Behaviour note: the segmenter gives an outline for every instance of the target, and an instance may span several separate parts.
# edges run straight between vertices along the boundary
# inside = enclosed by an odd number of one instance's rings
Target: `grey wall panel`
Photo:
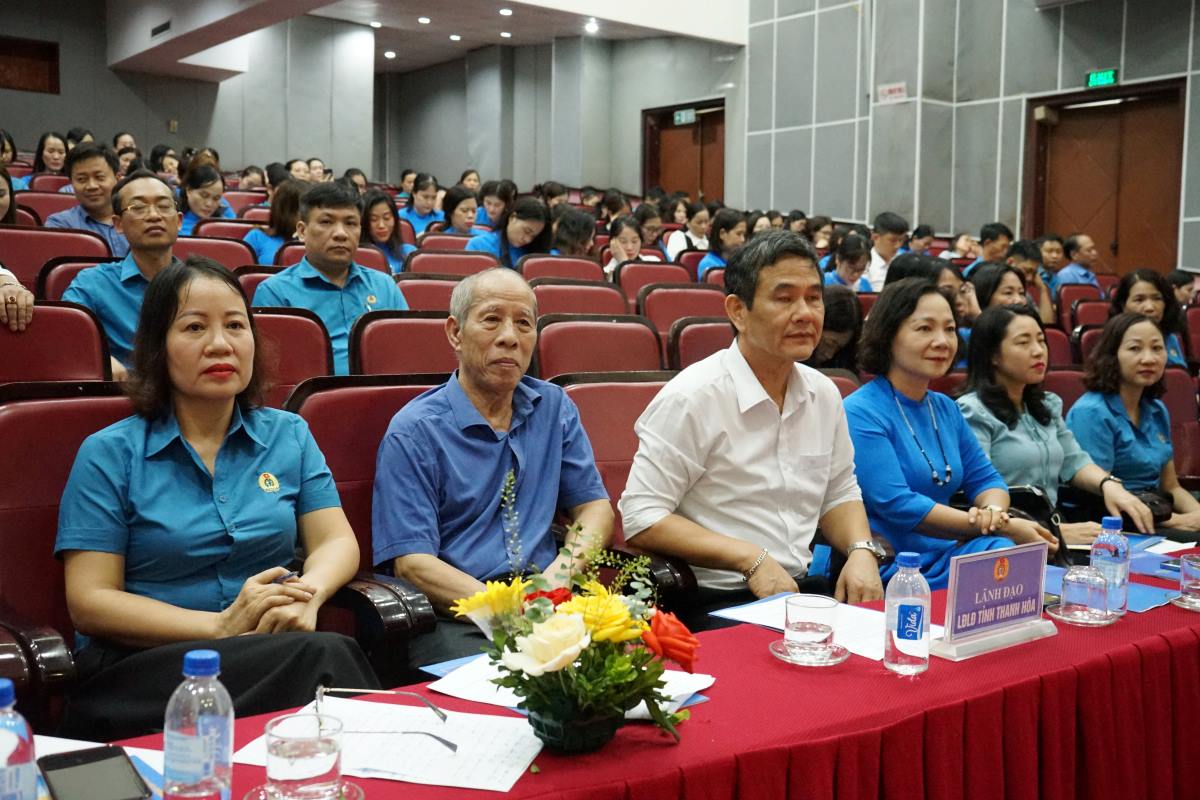
[[[916,124],[919,104],[915,101],[874,107],[874,126],[871,157],[872,168],[870,178],[870,207],[866,210],[871,217],[883,211],[894,211],[911,220],[914,212],[914,189],[916,182]]]
[[[853,197],[854,192],[855,122],[814,128],[814,141],[815,155],[813,171],[813,213],[821,213],[841,219],[854,218]]]
[[[1093,69],[1120,66],[1123,0],[1090,0],[1090,2],[1064,6],[1064,21],[1061,84],[1064,90],[1083,86],[1086,72]]]
[[[249,70],[246,74],[220,84],[219,92],[223,94],[241,89],[243,114],[243,152],[246,163],[262,165],[290,157],[286,155],[287,117],[282,99],[286,94],[288,71],[287,43],[288,25],[284,23],[254,33],[249,53]],[[226,164],[233,164],[225,154],[222,148],[222,157]]]
[[[553,47],[553,56],[552,161],[551,170],[556,179],[569,184],[582,184],[582,137],[581,122],[583,107],[579,92],[582,81],[582,41],[578,38],[555,39]]]
[[[1003,0],[959,0],[959,27],[957,47],[957,102],[996,97],[1000,94],[1000,71]]]
[[[809,15],[777,22],[775,93],[775,128],[781,128],[811,124],[813,112],[813,69],[815,16]]]
[[[1001,136],[1000,145],[998,211],[997,219],[1016,231],[1020,205],[1021,163],[1021,155],[1023,144],[1024,112],[1024,101],[1017,99],[1005,100],[1002,105]]]
[[[752,134],[747,137],[746,181],[745,204],[747,208],[769,208],[771,204],[771,182],[772,168],[771,149],[773,133]]]
[[[780,17],[813,11],[815,7],[815,0],[778,0],[777,8],[777,12]]]
[[[339,175],[348,167],[355,166],[365,169],[372,162],[373,144],[373,82],[375,54],[373,32],[361,26],[338,23],[341,27],[332,37],[331,71],[333,89],[330,94],[331,104],[328,118],[323,121],[329,130],[330,140],[329,148],[322,152],[329,164],[337,170]]]
[[[801,129],[776,133],[774,156],[774,187],[771,208],[811,207],[811,189],[812,129]]]
[[[914,56],[918,40],[919,0],[885,0],[885,2],[877,2],[874,7],[877,18],[875,28],[876,44],[875,49],[875,71],[873,85],[869,87],[872,94],[880,84],[907,82],[909,96],[915,96],[917,92],[918,74],[917,60]]]
[[[1186,143],[1185,149],[1189,159],[1184,166],[1186,187],[1182,215],[1186,217],[1200,217],[1200,85],[1193,76],[1189,81],[1187,96],[1188,109],[1187,116],[1191,124],[1185,133]]]
[[[922,59],[922,97],[945,101],[953,101],[955,42],[956,0],[924,0],[924,25]]]
[[[854,118],[856,114],[859,9],[853,5],[818,14],[816,26],[817,63],[816,84],[816,123]]]
[[[1187,67],[1187,58],[1191,4],[1185,0],[1139,0],[1128,7],[1123,79],[1137,79],[1184,71]]]
[[[612,111],[611,46],[610,41],[584,37],[583,42],[582,82],[580,88],[582,108],[581,127],[583,148],[581,182],[601,186],[611,185],[610,166],[614,154],[610,149],[610,119]]]
[[[1032,3],[1018,2],[1008,2],[1005,60],[1005,95],[1053,91],[1057,85],[1059,31],[1061,15],[1060,10],[1038,11]]]
[[[868,220],[867,205],[868,183],[868,169],[869,135],[870,125],[869,121],[862,121],[857,124],[857,131],[856,135],[857,143],[855,171],[851,176],[851,180],[856,180],[855,191],[855,209],[854,218],[860,220]]]
[[[470,164],[467,147],[466,68],[464,60],[457,60],[396,76],[392,94],[392,126],[390,131],[389,176],[396,180],[403,168],[409,167],[441,176],[456,176]],[[485,179],[499,176],[487,175]]]
[[[288,22],[288,55],[286,96],[287,158],[307,157],[316,153],[328,153],[331,146],[330,119],[333,96],[332,70],[333,46],[330,36],[331,27],[325,24],[334,21],[313,17],[301,17]]]
[[[999,102],[960,107],[956,109],[956,146],[954,164],[954,203],[952,224],[956,230],[976,231],[984,224],[994,220],[996,190],[997,144]]]
[[[750,29],[748,47],[748,131],[767,130],[774,126],[772,112],[774,97],[774,25],[763,25]]]
[[[1183,222],[1182,249],[1179,258],[1179,265],[1183,268],[1193,271],[1200,272],[1200,221]]]
[[[501,89],[506,78],[501,63],[501,48],[494,46],[475,49],[468,53],[465,60],[467,124],[466,136],[467,148],[467,163],[485,175],[510,175],[501,167],[502,141],[500,134],[503,129],[501,115],[504,108]],[[440,176],[442,183],[451,177],[449,173]]]
[[[919,209],[911,223],[932,225],[937,232],[950,230],[951,200],[953,121],[954,108],[941,104],[921,102],[921,120],[920,149],[921,163],[919,182]]]
[[[775,0],[750,0],[749,7],[749,21],[752,23],[768,20],[773,18],[775,14]]]

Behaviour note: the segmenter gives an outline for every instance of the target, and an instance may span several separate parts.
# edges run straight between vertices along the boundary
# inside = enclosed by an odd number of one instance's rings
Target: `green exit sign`
[[[696,110],[693,108],[675,110],[673,114],[673,121],[674,125],[687,125],[695,123],[696,119]]]
[[[1112,86],[1117,84],[1118,69],[1111,69],[1095,70],[1087,73],[1086,80],[1086,84],[1087,88],[1092,88]]]

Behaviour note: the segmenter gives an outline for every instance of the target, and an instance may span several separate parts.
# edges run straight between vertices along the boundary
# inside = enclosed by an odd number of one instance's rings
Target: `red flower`
[[[674,614],[660,610],[652,617],[649,630],[643,631],[642,638],[651,651],[661,658],[672,660],[688,672],[692,672],[699,641]]]
[[[526,595],[525,599],[527,603],[542,598],[547,598],[551,601],[553,606],[556,607],[572,598],[572,594],[569,589],[560,587],[550,591],[536,591]]]

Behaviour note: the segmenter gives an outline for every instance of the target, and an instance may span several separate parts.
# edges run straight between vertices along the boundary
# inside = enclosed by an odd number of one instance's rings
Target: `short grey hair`
[[[475,289],[478,282],[486,276],[497,273],[505,273],[510,274],[518,278],[533,295],[532,289],[521,275],[512,269],[501,267],[494,267],[468,276],[459,281],[452,292],[449,305],[450,316],[454,318],[460,327],[464,325],[471,309],[478,301]],[[533,311],[536,319],[537,313],[536,296],[533,296]]]

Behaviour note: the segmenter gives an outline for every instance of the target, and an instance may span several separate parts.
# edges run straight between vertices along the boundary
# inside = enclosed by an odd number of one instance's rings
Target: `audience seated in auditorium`
[[[357,193],[337,182],[313,185],[300,199],[300,216],[295,233],[305,244],[305,257],[298,263],[264,280],[255,291],[252,305],[307,308],[320,317],[330,337],[336,374],[349,374],[348,350],[350,329],[361,314],[371,310],[407,310],[407,303],[391,276],[356,263],[353,259],[361,237],[362,218]]]
[[[663,221],[667,223],[682,225],[686,225],[688,219],[687,214],[687,203],[686,198],[675,196],[667,199],[664,203],[659,206]]]
[[[0,128],[0,166],[9,166],[17,157],[17,149],[12,135],[6,130]]]
[[[486,181],[479,191],[479,204],[477,211],[475,223],[479,225],[487,226],[494,230],[498,228],[501,219],[512,207],[516,199],[517,187],[515,183],[509,180]]]
[[[412,226],[416,235],[424,233],[428,226],[434,222],[443,222],[445,218],[443,212],[437,209],[438,185],[436,178],[430,174],[420,173],[414,178],[412,188],[406,204],[399,211],[399,217],[408,221]]]
[[[620,216],[631,213],[629,200],[619,189],[610,188],[604,191],[602,200],[598,208],[600,212],[598,219],[602,221],[611,221]]]
[[[477,210],[477,201],[473,190],[466,185],[460,184],[449,188],[443,196],[442,201],[442,212],[446,224],[441,233],[465,235],[486,232],[480,229],[475,229],[475,221]]]
[[[973,288],[978,305],[981,310],[996,306],[1017,305],[1027,305],[1027,296],[1024,274],[1017,268],[1004,263],[982,262],[973,273],[969,281]]]
[[[807,214],[802,210],[798,209],[794,209],[788,213],[784,223],[784,228],[791,231],[804,234],[807,220]]]
[[[973,259],[978,257],[980,248],[970,234],[964,232],[956,235],[953,239],[950,247],[946,250],[939,254],[940,258],[949,260],[954,259],[969,258]]]
[[[881,291],[886,280],[889,265],[904,242],[909,229],[908,221],[898,214],[886,211],[876,216],[873,224],[871,260],[867,273],[868,280],[873,290],[877,292]]]
[[[65,169],[80,205],[50,215],[44,222],[46,228],[67,228],[85,230],[97,234],[107,242],[113,257],[123,258],[129,253],[129,245],[125,237],[113,227],[112,191],[118,180],[119,161],[111,150],[97,144],[80,144],[66,156]]]
[[[855,233],[849,233],[839,240],[836,250],[832,252],[834,268],[824,274],[824,285],[848,287],[853,293],[873,291],[864,273],[871,258],[871,247],[867,240]]]
[[[117,178],[119,179],[133,171],[143,168],[142,161],[142,152],[135,147],[126,147],[117,151],[117,159],[118,163]]]
[[[94,137],[91,131],[85,128],[79,127],[68,129],[67,138],[67,142],[68,152],[81,144],[94,143]]]
[[[835,368],[853,372],[857,370],[857,348],[862,326],[862,308],[855,292],[846,286],[826,284],[824,291],[824,320],[820,339],[813,351],[811,357],[803,362],[807,366],[824,369]]]
[[[1009,498],[1006,484],[986,457],[952,398],[929,390],[930,381],[945,374],[954,362],[958,343],[954,313],[944,294],[926,279],[910,278],[887,284],[865,323],[859,349],[861,369],[878,376],[846,399],[845,406],[861,488],[872,530],[887,537],[897,551],[914,551],[921,555],[921,570],[933,588],[944,588],[948,582],[950,560],[953,556],[1045,540],[1053,552],[1058,547],[1051,533],[1035,523],[1008,516]],[[971,504],[967,512],[950,507],[950,498],[962,490]],[[894,563],[884,570],[885,581],[896,571]]]
[[[930,225],[918,224],[913,230],[906,245],[900,249],[899,254],[909,252],[924,256],[930,255],[928,251],[934,240],[934,230]]]
[[[767,231],[772,229],[770,218],[765,211],[756,211],[746,216],[747,228],[747,240],[759,233]]]
[[[270,217],[266,228],[255,226],[242,239],[255,250],[257,264],[274,265],[277,252],[286,243],[296,237],[296,228],[299,217],[300,196],[311,187],[310,183],[294,179],[289,179],[282,182],[274,192],[273,201],[270,206]]]
[[[1143,493],[1160,496],[1173,513],[1158,525],[1171,529],[1170,538],[1178,540],[1182,531],[1200,531],[1200,503],[1179,483],[1174,462],[1171,426],[1168,409],[1162,400],[1166,352],[1161,326],[1142,314],[1124,312],[1110,318],[1085,364],[1084,384],[1088,390],[1072,407],[1067,415],[1067,424],[1083,448],[1099,466],[1119,478],[1128,489],[1144,497]]]
[[[1171,288],[1177,302],[1181,309],[1191,305],[1193,296],[1196,275],[1187,271],[1176,269],[1166,274],[1166,279]]]
[[[7,326],[11,332],[20,332],[26,330],[32,319],[34,308],[34,298],[33,293],[27,290],[16,278],[14,274],[6,269],[0,263],[0,326]]]
[[[223,194],[225,189],[223,176],[213,167],[205,165],[188,167],[181,183],[180,201],[181,221],[180,235],[187,236],[191,235],[197,222],[204,218],[223,216],[221,204]]]
[[[645,260],[668,260],[665,245],[659,238],[663,230],[661,213],[658,206],[651,202],[643,202],[634,211],[632,215],[639,225],[643,249],[658,249],[663,255],[659,258]]]
[[[328,172],[322,159],[315,157],[307,159],[307,163],[309,170],[309,180],[314,183],[324,182],[332,179],[332,173]]]
[[[551,233],[549,211],[540,200],[528,197],[519,200],[497,220],[495,231],[474,236],[466,245],[466,250],[488,252],[496,256],[503,266],[513,268],[521,257],[530,253],[544,253],[548,252]]]
[[[459,368],[447,383],[406,404],[392,420],[379,448],[372,514],[373,563],[387,566],[425,592],[443,615],[454,601],[484,589],[482,582],[537,569],[555,586],[566,586],[569,573],[583,567],[586,554],[608,544],[613,522],[612,510],[575,405],[558,386],[525,376],[536,341],[536,304],[531,289],[517,273],[499,267],[469,276],[457,284],[451,298],[445,333],[458,358]],[[442,620],[433,634],[416,638],[411,645],[410,663],[417,666],[478,652],[485,639],[472,625]],[[516,533],[509,530],[502,495],[507,475],[515,473]],[[549,529],[560,511],[572,521],[565,544],[572,556],[561,555]]]
[[[244,168],[240,173],[237,187],[239,191],[259,190],[265,188],[266,182],[266,175],[264,171],[261,167],[251,165]]]
[[[468,168],[461,173],[458,183],[473,192],[478,192],[481,184],[480,174],[475,168]]]
[[[1076,233],[1067,237],[1063,245],[1064,255],[1070,262],[1055,274],[1055,284],[1057,288],[1067,284],[1086,284],[1101,288],[1091,268],[1097,263],[1098,251],[1091,237],[1081,233]]]
[[[114,135],[112,139],[112,146],[113,150],[119,153],[123,149],[131,147],[137,149],[137,144],[134,135],[127,131],[121,131]]]
[[[745,243],[747,234],[747,221],[742,212],[729,208],[722,208],[713,216],[709,239],[709,252],[699,263],[697,270],[698,280],[703,281],[707,272],[712,269],[723,269],[734,251]]]
[[[401,171],[399,185],[400,191],[397,197],[406,199],[411,195],[414,183],[417,175],[417,171],[410,168],[406,168]]]
[[[308,164],[305,159],[290,159],[284,165],[289,174],[292,178],[307,181],[311,181],[311,176]]]
[[[26,178],[13,178],[14,188],[18,190],[27,190],[32,177],[39,174],[62,174],[68,149],[66,138],[61,134],[49,131],[40,135],[34,154],[32,174]]]
[[[148,166],[149,170],[157,174],[167,176],[168,182],[172,183],[178,179],[179,158],[174,149],[164,144],[158,144],[152,148]]]
[[[1064,420],[1062,399],[1041,387],[1049,364],[1043,326],[1033,309],[1025,304],[986,308],[976,322],[969,345],[968,372],[964,392],[956,402],[986,456],[1009,486],[1028,485],[1043,489],[1051,506],[1057,506],[1059,485],[1068,484],[1101,497],[1107,514],[1126,514],[1141,532],[1153,532],[1152,512],[1107,471],[1096,465],[1075,439]],[[1068,544],[1090,544],[1101,530],[1098,521],[1061,523],[1062,533]]]
[[[822,215],[815,215],[806,219],[804,234],[816,249],[824,251],[830,248],[830,240],[833,235],[834,225],[830,217]]]
[[[982,226],[980,233],[980,251],[976,260],[962,270],[963,277],[968,279],[979,266],[984,263],[999,263],[1003,261],[1014,238],[1011,228],[1000,222],[992,222]]]
[[[553,247],[549,252],[553,255],[588,257],[593,246],[596,228],[595,219],[591,214],[571,207],[559,205],[554,211],[558,216],[553,225]]]
[[[686,218],[684,229],[673,231],[667,240],[666,247],[669,260],[674,261],[678,259],[679,254],[685,250],[709,250],[708,230],[710,219],[710,214],[707,208],[702,202],[686,203],[685,209]]]
[[[75,665],[80,675],[61,724],[64,734],[103,740],[147,733],[161,726],[163,701],[179,681],[178,669],[183,653],[204,645],[221,652],[222,683],[232,691],[238,714],[264,713],[309,702],[318,683],[349,681],[352,686],[377,687],[375,675],[355,642],[341,635],[315,632],[318,608],[356,573],[359,550],[325,461],[304,421],[295,415],[261,407],[263,380],[257,338],[244,294],[230,272],[211,260],[195,257],[161,271],[147,290],[138,331],[130,393],[137,414],[88,437],[78,453],[62,499],[55,553],[64,559],[67,602],[77,628]],[[301,575],[282,581],[298,547],[306,554]]]
[[[625,535],[639,549],[684,559],[693,566],[701,591],[685,617],[692,630],[714,627],[711,610],[782,592],[830,590],[825,578],[808,575],[816,529],[838,550],[849,554],[836,588],[836,597],[853,602],[882,598],[878,557],[867,543],[872,541],[855,475],[852,450],[838,388],[823,374],[797,363],[810,357],[821,336],[823,285],[812,246],[795,232],[762,232],[731,256],[725,272],[726,312],[738,332],[733,345],[685,369],[662,389],[636,423],[639,445],[620,505]]]
[[[1187,369],[1188,364],[1180,334],[1184,330],[1183,316],[1172,286],[1165,277],[1153,270],[1143,268],[1134,270],[1124,275],[1113,292],[1110,310],[1112,316],[1125,312],[1139,313],[1149,318],[1161,327],[1165,338],[1167,365]]]
[[[351,181],[356,187],[360,195],[364,194],[368,187],[368,182],[366,174],[360,168],[351,167],[345,171],[342,177]]]
[[[362,229],[360,245],[378,249],[385,255],[392,273],[403,272],[406,255],[416,250],[415,246],[404,244],[402,237],[395,202],[389,194],[380,190],[372,189],[362,196],[362,206],[364,210],[364,222]]]
[[[615,280],[616,272],[620,265],[628,261],[638,260],[655,261],[662,260],[653,256],[641,256],[643,244],[640,224],[632,214],[624,214],[614,219],[608,227],[610,259],[604,267],[605,276],[610,280]]]
[[[13,188],[13,179],[5,167],[0,164],[0,224],[16,224],[18,203]]]
[[[1022,273],[1027,290],[1026,299],[1032,307],[1036,309],[1041,320],[1045,324],[1055,323],[1057,319],[1054,306],[1052,293],[1043,273],[1040,251],[1036,242],[1032,240],[1017,240],[1008,248],[1006,263],[1016,268]]]
[[[534,192],[545,203],[547,207],[552,209],[557,205],[568,202],[569,198],[569,194],[567,188],[562,184],[555,181],[547,181],[534,188]]]
[[[63,295],[63,300],[83,304],[96,314],[108,339],[114,380],[123,380],[132,355],[135,333],[146,287],[153,278],[175,260],[172,251],[179,234],[180,219],[171,188],[158,176],[147,171],[133,173],[117,183],[112,192],[114,228],[129,242],[129,253],[120,261],[109,262],[82,270],[73,280]]]

